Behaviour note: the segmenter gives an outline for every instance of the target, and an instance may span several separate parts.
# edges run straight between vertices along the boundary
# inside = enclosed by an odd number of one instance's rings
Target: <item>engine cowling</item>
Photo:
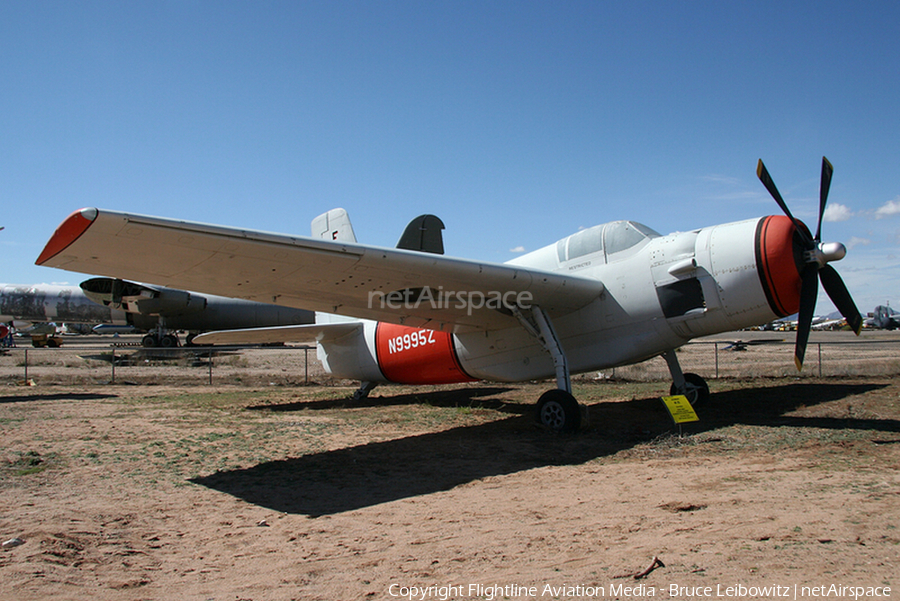
[[[138,299],[135,304],[139,313],[164,316],[171,315],[179,315],[203,310],[207,303],[205,297],[187,291],[167,289],[158,289],[155,297]]]
[[[205,309],[207,305],[207,299],[201,295],[181,290],[148,286],[132,282],[110,278],[91,278],[80,285],[85,294],[95,302],[131,313],[138,313],[144,315],[152,315],[171,316],[191,313]]]

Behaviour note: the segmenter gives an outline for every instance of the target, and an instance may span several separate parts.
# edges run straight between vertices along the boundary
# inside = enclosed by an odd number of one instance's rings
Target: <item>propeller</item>
[[[801,371],[809,336],[817,298],[819,280],[832,301],[858,336],[862,325],[862,318],[854,302],[842,280],[835,269],[827,263],[838,260],[845,256],[847,250],[842,243],[822,243],[821,238],[822,223],[833,173],[833,165],[823,156],[818,221],[815,236],[811,236],[808,228],[792,215],[787,205],[781,196],[761,159],[758,164],[757,175],[783,212],[793,222],[797,233],[794,244],[802,258],[800,303],[795,350],[795,362],[797,369]]]

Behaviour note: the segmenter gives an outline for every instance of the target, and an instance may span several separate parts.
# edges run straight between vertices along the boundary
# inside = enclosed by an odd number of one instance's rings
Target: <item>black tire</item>
[[[146,334],[142,339],[142,346],[145,348],[153,348],[158,346],[158,340],[156,336],[152,334]]]
[[[686,388],[684,391],[678,391],[674,383],[670,388],[670,395],[683,394],[693,407],[701,406],[709,400],[710,394],[708,385],[704,379],[698,375],[693,373],[684,373]]]
[[[560,389],[554,389],[544,393],[539,399],[536,406],[536,420],[538,425],[557,432],[573,432],[578,430],[580,426],[581,416],[580,408],[576,399],[569,393]]]

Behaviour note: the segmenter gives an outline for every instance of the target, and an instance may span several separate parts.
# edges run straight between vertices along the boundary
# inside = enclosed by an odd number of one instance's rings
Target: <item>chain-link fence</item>
[[[316,358],[315,347],[284,346],[276,347],[239,347],[148,349],[137,346],[118,346],[103,342],[88,344],[67,341],[62,348],[40,348],[20,347],[0,350],[0,382],[7,384],[29,383],[71,385],[128,384],[157,385],[167,384],[190,385],[301,385],[309,383],[333,383]],[[688,344],[677,351],[682,370],[707,378],[870,376],[900,375],[900,339],[864,339],[827,342],[810,342],[803,371],[798,373],[793,362],[794,344],[788,341],[707,342],[697,341]],[[642,381],[664,381],[670,378],[666,363],[659,357],[642,363],[578,375],[583,379],[616,379]]]

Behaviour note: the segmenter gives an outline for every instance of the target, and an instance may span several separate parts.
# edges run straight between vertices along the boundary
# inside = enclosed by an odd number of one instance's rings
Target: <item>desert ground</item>
[[[303,351],[255,349],[208,357],[163,358],[119,348],[114,373],[106,343],[30,352],[27,376],[21,348],[0,357],[0,540],[0,594],[4,599],[189,600],[386,599],[841,599],[900,598],[900,338],[867,332],[858,344],[839,333],[815,333],[803,375],[795,374],[789,345],[758,344],[742,352],[722,351],[732,339],[787,338],[791,333],[758,335],[742,332],[713,342],[680,350],[684,368],[708,377],[713,397],[697,411],[701,421],[675,426],[660,399],[670,386],[662,360],[576,378],[574,388],[590,419],[578,433],[560,436],[533,426],[532,404],[550,382],[419,387],[382,386],[360,404],[349,401],[354,383],[329,380]]]

